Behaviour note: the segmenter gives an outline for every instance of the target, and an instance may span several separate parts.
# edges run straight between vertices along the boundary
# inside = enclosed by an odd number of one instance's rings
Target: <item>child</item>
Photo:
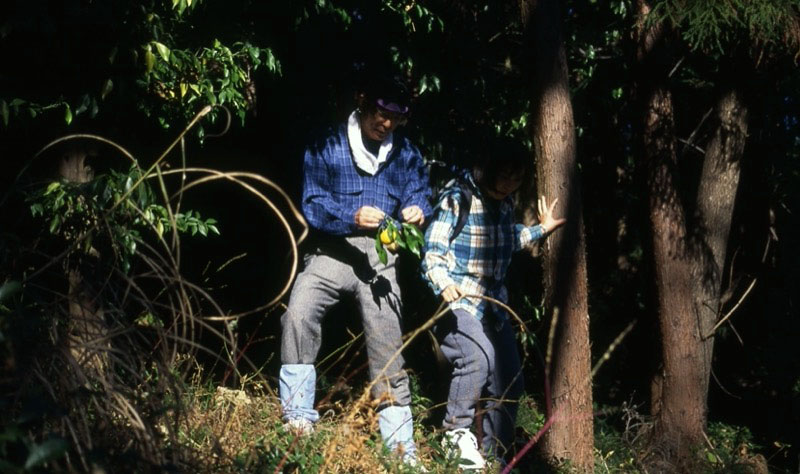
[[[503,309],[485,299],[465,295],[478,295],[490,297],[506,303],[507,295],[504,280],[513,253],[561,226],[566,220],[554,218],[552,212],[557,200],[549,208],[544,197],[538,199],[539,225],[528,227],[514,223],[512,195],[529,175],[527,163],[530,156],[522,146],[504,139],[493,148],[491,157],[447,185],[441,194],[431,222],[426,232],[425,254],[422,264],[422,271],[432,289],[449,304],[450,313],[439,320],[435,329],[443,353],[453,367],[445,418],[442,425],[446,430],[444,445],[459,460],[461,469],[482,469],[485,465],[484,454],[501,458],[511,446],[514,435],[517,401],[524,389],[519,355],[509,317]],[[478,401],[483,393],[488,401],[482,424],[482,454],[478,449],[477,440],[470,430]]]

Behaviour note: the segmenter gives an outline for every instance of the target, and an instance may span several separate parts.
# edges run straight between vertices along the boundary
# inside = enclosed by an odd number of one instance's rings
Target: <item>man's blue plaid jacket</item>
[[[432,212],[429,200],[430,193],[427,168],[419,151],[408,139],[395,134],[393,150],[374,176],[362,172],[354,165],[348,141],[346,125],[342,124],[337,130],[308,147],[305,153],[303,171],[304,176],[302,200],[302,210],[310,226],[314,229],[333,235],[345,236],[359,233],[354,221],[356,211],[363,206],[374,206],[401,222],[400,210],[415,205],[421,207],[427,222]]]

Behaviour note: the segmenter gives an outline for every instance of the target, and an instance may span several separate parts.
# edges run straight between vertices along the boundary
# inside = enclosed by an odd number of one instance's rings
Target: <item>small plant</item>
[[[595,472],[599,474],[624,473],[640,473],[636,453],[626,436],[631,436],[617,427],[611,417],[602,415],[595,418],[594,427],[594,446]],[[616,410],[610,409],[604,411],[612,413]]]
[[[111,171],[85,183],[78,183],[63,181],[53,181],[44,190],[34,193],[29,198],[31,215],[45,219],[50,233],[61,236],[68,242],[74,241],[81,242],[77,249],[85,254],[91,254],[93,246],[99,236],[107,232],[115,259],[126,273],[130,270],[131,259],[136,251],[137,242],[141,240],[141,229],[150,229],[160,237],[174,225],[178,231],[206,236],[210,233],[220,234],[215,218],[202,219],[199,213],[191,210],[184,213],[176,213],[171,219],[167,209],[156,201],[155,193],[146,182],[141,182],[134,189],[134,184],[142,178],[141,170],[135,164],[126,172]]]
[[[545,414],[537,405],[536,401],[527,394],[521,397],[519,401],[519,405],[517,417],[517,427],[522,428],[528,435],[533,436],[544,426],[546,419]]]
[[[375,245],[380,261],[386,265],[388,258],[387,251],[394,253],[400,248],[407,250],[419,260],[421,257],[421,250],[424,243],[424,237],[418,227],[409,223],[399,223],[390,217],[386,217],[379,226],[375,239]]]
[[[763,456],[755,452],[761,448],[754,443],[752,435],[748,428],[739,426],[725,424],[720,422],[709,422],[708,429],[709,447],[704,450],[704,459],[711,467],[708,472],[730,473],[766,472],[767,464]]]

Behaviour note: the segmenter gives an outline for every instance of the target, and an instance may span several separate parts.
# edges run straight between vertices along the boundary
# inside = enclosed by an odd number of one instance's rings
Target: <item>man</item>
[[[316,376],[313,364],[320,348],[322,320],[329,308],[347,294],[355,297],[364,328],[370,377],[374,383],[370,394],[379,401],[379,426],[385,445],[392,451],[401,450],[405,462],[416,463],[416,448],[413,441],[408,377],[403,368],[404,361],[399,352],[402,343],[400,321],[400,293],[396,276],[395,255],[390,255],[385,265],[379,262],[373,239],[380,224],[388,216],[420,226],[431,215],[427,170],[419,151],[404,137],[394,134],[397,128],[406,123],[409,111],[409,94],[403,85],[394,80],[377,79],[367,85],[364,92],[358,94],[358,109],[351,114],[347,122],[307,149],[304,159],[302,205],[303,212],[314,233],[312,249],[305,257],[305,267],[298,276],[292,291],[288,308],[282,319],[281,369],[279,379],[283,418],[288,427],[301,432],[310,431],[319,416],[313,405]]]

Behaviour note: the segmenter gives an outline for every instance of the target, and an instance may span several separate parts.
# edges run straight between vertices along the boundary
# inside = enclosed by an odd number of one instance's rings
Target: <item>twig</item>
[[[553,315],[551,319],[551,324],[549,329],[544,371],[544,381],[545,403],[546,412],[548,416],[552,415],[552,399],[550,373],[551,368],[553,345],[555,338],[555,333],[559,318],[559,308],[554,306]]]
[[[714,335],[717,329],[728,320],[743,302],[754,287],[757,281],[757,278],[754,278],[750,284],[747,289],[739,300],[728,312],[712,329],[709,334],[705,335],[703,338],[704,340],[709,338]]]
[[[678,60],[678,61],[669,73],[668,76],[668,77],[672,77],[673,73],[674,74],[685,59],[685,56]]]
[[[612,353],[633,328],[636,324],[637,320],[632,320],[625,328],[614,340],[609,346],[608,348],[600,358],[593,368],[590,375],[590,379],[594,377],[602,364],[609,360]]]
[[[723,323],[728,320],[743,302],[754,287],[757,281],[757,277],[755,277],[738,301],[718,322],[707,335],[703,337],[703,340],[710,338]],[[767,257],[770,246],[773,237],[772,235],[768,237],[764,252],[763,251],[761,262],[765,262]],[[774,240],[778,240],[776,236]]]

